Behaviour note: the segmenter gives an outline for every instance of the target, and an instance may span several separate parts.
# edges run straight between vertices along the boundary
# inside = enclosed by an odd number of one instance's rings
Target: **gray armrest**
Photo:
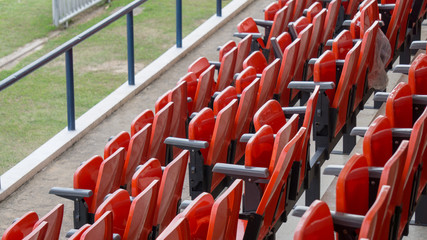
[[[295,28],[295,24],[296,23],[292,22],[288,24],[288,32],[290,33],[292,40],[294,40],[298,37],[298,33],[297,33]]]
[[[314,65],[318,59],[319,58],[311,58],[308,62],[309,65]]]
[[[343,67],[345,62],[345,60],[343,59],[339,59],[334,62],[336,62],[336,66],[341,67]]]
[[[342,170],[344,166],[345,165],[330,165],[326,166],[323,172],[323,175],[326,175],[339,176],[339,175]]]
[[[409,72],[410,65],[408,64],[398,64],[400,65],[396,65],[393,69],[393,72],[396,73],[408,74]]]
[[[121,240],[121,238],[119,234],[113,233],[113,240]]]
[[[413,100],[413,104],[427,105],[427,95],[414,95],[412,96]]]
[[[394,9],[395,8],[395,4],[378,4],[378,6],[379,10],[386,11],[390,11]]]
[[[217,61],[209,61],[210,64],[215,66],[216,69],[219,69],[221,65],[221,63]]]
[[[250,138],[256,134],[252,133],[249,133],[247,134],[243,134],[240,139],[239,141],[242,142],[249,142]]]
[[[72,229],[68,231],[65,236],[67,239],[69,238],[79,230],[80,229]]]
[[[369,127],[354,127],[351,131],[350,136],[359,136],[363,137],[365,134],[368,128]]]
[[[413,41],[410,46],[410,49],[417,49],[426,50],[427,42],[427,41]]]
[[[252,35],[252,39],[254,40],[260,38],[262,38],[262,34],[260,33],[239,33],[237,32],[232,35],[239,38],[244,38],[248,35]]]
[[[392,136],[394,137],[405,138],[409,139],[412,132],[412,128],[392,128]]]
[[[92,196],[93,192],[91,190],[83,189],[66,188],[58,187],[54,187],[50,189],[49,194],[53,194],[67,199],[74,200],[77,198],[83,198]]]
[[[383,171],[385,169],[382,167],[369,167],[368,169],[369,173],[369,177],[371,178],[380,179]]]
[[[251,167],[240,165],[229,164],[223,163],[216,163],[212,171],[216,173],[220,173],[238,178],[243,178],[250,179],[257,178],[254,180],[261,178],[265,179],[269,177],[269,172],[267,168],[257,167]]]
[[[313,89],[317,86],[320,86],[320,89],[323,90],[333,89],[335,88],[335,84],[332,82],[321,82],[303,81],[292,81],[288,84],[288,88],[292,89],[307,90],[315,90]]]
[[[179,208],[180,211],[184,210],[187,206],[191,204],[192,200],[183,200],[180,205]]]
[[[378,92],[376,93],[375,94],[373,100],[376,102],[386,102],[390,93],[382,92]]]
[[[272,37],[270,40],[274,51],[275,57],[281,59],[283,58],[283,54],[277,41],[276,37]]]
[[[309,9],[304,9],[303,12],[303,16],[307,16],[308,10]]]
[[[272,26],[274,21],[264,20],[258,19],[254,19],[255,23],[259,26],[264,27],[270,27]]]
[[[329,39],[329,41],[328,39],[325,45],[326,46],[332,46],[333,44],[333,39]],[[345,22],[345,21],[344,20],[344,22]]]
[[[192,150],[196,149],[196,150],[208,148],[209,147],[209,143],[207,141],[193,140],[186,139],[182,138],[173,137],[169,137],[165,139],[164,143],[168,145],[172,145],[181,148],[181,149]]]
[[[364,219],[364,216],[360,215],[343,213],[341,212],[331,211],[331,213],[333,220],[334,224],[347,227],[356,228],[356,229],[360,228]],[[308,210],[309,207],[305,206],[296,206],[292,212],[292,216],[298,217],[302,217],[304,213]]]
[[[187,97],[187,102],[192,102],[194,100],[190,97]]]
[[[298,107],[283,107],[282,110],[285,115],[286,116],[296,114],[305,114],[306,110],[306,106],[300,106]]]
[[[214,99],[222,92],[215,92],[212,94],[212,98],[214,98]]]
[[[262,74],[256,74],[256,78],[261,78],[262,76]]]
[[[353,20],[344,20],[342,24],[343,27],[350,27],[351,25],[351,21]]]

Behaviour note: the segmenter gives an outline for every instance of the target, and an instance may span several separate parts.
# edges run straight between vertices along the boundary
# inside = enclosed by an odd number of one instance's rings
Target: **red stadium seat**
[[[313,239],[333,240],[335,239],[334,234],[334,226],[331,214],[329,208],[327,204],[319,200],[315,200],[310,206],[310,207],[304,214],[299,222],[294,234],[294,240],[315,240]]]

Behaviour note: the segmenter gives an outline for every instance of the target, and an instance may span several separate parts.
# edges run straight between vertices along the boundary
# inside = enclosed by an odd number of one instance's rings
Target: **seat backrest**
[[[305,240],[316,239],[320,237],[325,240],[334,240],[334,226],[331,214],[328,205],[324,202],[319,200],[315,200],[310,206],[308,210],[304,214],[300,220],[295,230],[294,235],[294,240]]]
[[[257,97],[256,104],[256,109],[258,109],[268,100],[273,98],[274,90],[276,85],[278,73],[280,68],[280,59],[276,59],[263,70]]]
[[[323,8],[321,3],[320,2],[316,2],[312,4],[307,9],[306,13],[306,17],[312,22],[313,22],[314,18]]]
[[[83,163],[78,167],[74,173],[73,178],[73,188],[78,189],[86,189],[90,190],[95,191],[98,177],[101,165],[103,162],[103,157],[95,155],[91,158]],[[85,201],[89,208],[90,209],[94,201],[94,195],[84,198]],[[90,210],[92,213],[96,210]]]
[[[131,136],[135,135],[135,134],[149,124],[152,124],[154,119],[154,114],[152,111],[152,110],[147,109],[140,114],[132,121],[131,126]]]
[[[274,137],[272,128],[268,125],[264,125],[259,129],[258,129],[252,138],[249,141],[246,146],[245,157],[245,166],[258,167],[262,167],[267,168],[270,164],[269,160],[271,159],[274,142]]]
[[[118,150],[102,162],[99,169],[99,173],[97,178],[95,191],[93,193],[93,198],[92,205],[88,206],[90,213],[94,213],[98,207],[102,202],[107,194],[114,191],[120,187],[121,171],[123,167],[124,157],[124,148],[121,148]]]
[[[383,167],[387,161],[392,155],[392,135],[391,124],[388,118],[384,116],[379,116],[371,123],[368,129],[365,134],[363,141],[363,153],[367,160],[369,166],[374,166]]]
[[[426,75],[427,69],[427,56],[425,53],[421,53],[414,59],[410,67],[408,75],[408,84],[410,85],[413,94],[427,94],[427,73]]]
[[[136,167],[141,164],[145,163],[148,159],[148,155],[150,144],[149,146],[150,141],[151,131],[151,124],[145,127],[133,136],[130,140],[129,147],[125,160],[124,165],[122,170],[121,181],[120,185],[123,186],[128,184],[131,182],[132,176],[135,172]]]
[[[228,87],[221,91],[219,95],[217,95],[214,101],[213,106],[214,115],[217,115],[219,112],[221,110],[229,104],[232,100],[237,99],[237,93],[234,87],[232,86],[228,86]]]
[[[327,50],[319,57],[315,63],[314,68],[313,78],[314,82],[332,82],[336,83],[336,67],[335,56],[333,52],[329,50]],[[335,89],[325,90],[326,95],[328,96],[330,105],[332,105],[333,101],[335,97]]]
[[[30,211],[20,218],[16,220],[13,224],[9,226],[3,234],[2,239],[3,240],[9,240],[22,239],[26,236],[32,232],[34,224],[39,220],[38,215],[34,211]]]
[[[207,58],[205,57],[200,57],[194,61],[188,68],[188,72],[192,72],[197,76],[195,77],[200,78],[200,74],[204,72],[210,65],[210,64]]]
[[[83,233],[92,225],[88,224],[86,224],[84,225],[77,230],[70,238],[67,239],[71,240],[80,240],[82,235],[83,235]]]
[[[263,9],[264,13],[264,20],[273,21],[275,16],[277,12],[280,8],[280,6],[278,2],[272,2]]]
[[[119,234],[121,238],[123,237],[129,213],[130,206],[131,204],[130,197],[127,191],[123,189],[117,189],[114,193],[110,194],[107,199],[103,201],[101,205],[97,208],[94,219],[96,221],[102,217],[106,212],[111,211],[113,218],[113,224],[112,229],[113,233]]]
[[[255,70],[257,74],[261,74],[268,64],[267,61],[264,56],[260,51],[256,51],[252,53],[244,60],[243,65],[244,70],[250,66],[254,67]]]
[[[319,48],[321,43],[321,39],[324,28],[324,24],[327,13],[326,9],[322,9],[316,16],[315,15],[312,22],[313,24],[313,29],[309,46],[308,53],[308,58],[313,58],[318,56]]]
[[[310,22],[304,29],[299,32],[298,37],[300,40],[300,47],[298,53],[296,64],[295,66],[296,68],[294,75],[294,80],[299,81],[305,79],[302,79],[303,75],[304,64],[308,57],[308,48],[310,41],[312,33],[313,26]]]
[[[288,25],[291,20],[293,12],[293,8],[292,10],[289,6],[285,6],[281,8],[284,8],[285,14],[283,21],[282,27],[280,31],[281,33],[289,31],[288,30]]]
[[[150,185],[134,198],[130,206],[128,218],[126,222],[126,227],[124,231],[122,238],[124,240],[132,240],[147,239],[152,229],[153,224],[154,212],[156,206],[159,186],[160,185],[158,180],[153,180]]]
[[[306,5],[306,0],[295,0],[295,6],[293,14],[294,16],[294,20],[295,20],[302,16],[303,11]]]
[[[270,100],[267,102],[260,108],[258,110],[255,114],[253,119],[255,130],[257,131],[264,125],[268,125],[272,127],[274,133],[277,133],[286,123],[286,119],[281,106],[276,100]]]
[[[292,79],[294,75],[296,63],[301,41],[297,38],[290,44],[284,50],[281,64],[276,85],[275,92],[276,94],[280,94],[280,102],[282,106],[289,106],[290,96],[290,91],[287,87],[289,83]]]
[[[221,47],[219,50],[219,60],[220,62],[225,55],[227,53],[235,47],[237,47],[236,43],[232,40],[229,41],[222,46]]]
[[[360,26],[360,38],[363,38],[364,35],[367,30],[367,29],[371,27],[375,21],[380,20],[379,17],[378,1],[370,1],[361,9]]]
[[[153,120],[152,132],[150,140],[150,147],[149,156],[152,158],[157,158],[164,167],[165,164],[166,146],[163,141],[169,136],[170,132],[170,124],[172,120],[173,111],[175,103],[170,102],[158,112],[156,114]]]
[[[379,22],[375,21],[370,28],[368,28],[363,37],[360,56],[357,65],[357,72],[355,80],[355,84],[357,85],[355,99],[354,104],[355,104],[353,109],[357,109],[356,108],[362,100],[364,96],[365,92],[365,85],[367,70],[370,71],[373,69],[373,63],[375,56],[375,48],[378,30],[379,30]]]
[[[411,128],[413,123],[412,116],[412,92],[410,87],[407,83],[401,82],[394,88],[387,99],[386,106],[386,115],[389,119],[392,127],[397,128]]]
[[[106,145],[104,149],[104,159],[108,158],[111,155],[120,148],[123,147],[125,151],[125,154],[128,149],[129,144],[130,140],[130,136],[128,132],[124,131],[123,131],[109,141],[108,142]]]
[[[238,105],[237,100],[232,100],[229,104],[218,113],[216,119],[211,142],[210,141],[208,157],[205,162],[205,165],[213,167],[216,163],[226,163],[228,155],[228,147],[229,147],[233,131],[234,123]],[[213,172],[212,179],[211,189],[215,189],[218,184],[224,179],[224,175]]]
[[[335,28],[338,18],[339,10],[341,6],[341,0],[333,0],[329,3],[328,7],[328,11],[326,16],[324,29],[322,38],[321,43],[325,44],[327,40],[332,39],[333,33],[334,35]]]
[[[238,73],[242,71],[243,69],[243,62],[247,57],[250,53],[251,44],[252,40],[252,35],[249,34],[239,42],[237,46],[238,52],[237,50],[236,62],[235,66],[234,73]]]
[[[349,0],[346,8],[345,14],[349,16],[350,18],[351,19],[352,19],[354,15],[355,15],[358,10],[358,5],[360,2],[360,0]],[[344,5],[344,2],[343,3]]]
[[[394,55],[394,49],[396,48],[397,42],[398,32],[400,27],[402,15],[403,15],[405,7],[405,2],[407,1],[401,0],[396,0],[395,6],[392,15],[387,29],[386,36],[390,42],[391,48],[391,54],[389,62],[393,59]]]
[[[359,10],[352,19],[350,25],[350,32],[353,38],[356,39],[360,39],[360,18],[361,14]]]
[[[281,51],[284,52],[285,49],[292,43],[292,39],[291,35],[287,32],[282,32],[276,39],[278,44]]]
[[[170,91],[168,95],[168,102],[174,102],[173,112],[171,120],[170,134],[169,136],[182,138],[186,138],[185,123],[188,117],[187,100],[187,89],[186,82],[182,82],[172,89]]]
[[[81,240],[112,240],[113,230],[112,232],[113,226],[113,215],[111,211],[107,211],[82,234]]]
[[[282,193],[286,193],[284,184],[285,184],[290,172],[295,155],[298,149],[301,145],[306,129],[302,127],[295,136],[285,147],[282,151],[279,158],[278,162],[273,172],[267,185],[257,209],[256,213],[264,217],[260,227],[258,239],[263,239],[266,235],[270,227],[274,225],[277,220],[279,220],[281,215],[284,211],[276,211],[276,207],[278,206],[280,197]],[[286,199],[286,197],[282,197],[281,199]]]
[[[249,85],[257,78],[256,73],[257,75],[255,68],[251,66],[248,67],[243,69],[243,70],[238,76],[236,79],[236,90],[238,93],[242,93],[245,88]]]
[[[333,39],[332,48],[332,50],[334,54],[336,59],[345,59],[345,58],[347,54],[353,47],[353,39],[349,30],[343,30]]]
[[[242,91],[240,99],[238,108],[236,114],[235,122],[235,126],[233,130],[232,139],[240,139],[241,135],[245,133],[249,132],[250,123],[252,120],[255,109],[256,98],[259,86],[259,80],[256,80],[251,83]]]
[[[286,23],[287,23],[284,29],[284,31],[287,31],[288,29],[288,23],[294,20],[294,16],[295,2],[297,0],[289,0],[285,2],[281,0],[279,2],[279,3],[281,6],[282,7],[288,7],[287,16],[285,18]],[[283,3],[280,3],[281,2]]]
[[[142,165],[140,167],[134,174],[132,177],[132,197],[135,197],[145,190],[152,182],[156,180],[160,182],[160,181],[162,177],[162,171],[160,163],[158,160],[153,158],[149,160]]]
[[[64,206],[63,204],[59,204],[44,216],[39,219],[34,225],[34,229],[35,229],[44,222],[48,223],[47,229],[46,230],[45,239],[58,240],[60,234],[62,223],[63,218]]]
[[[178,86],[181,82],[186,82],[187,84],[187,97],[189,97],[193,100],[187,102],[187,106],[188,112],[192,113],[193,103],[195,99],[195,98],[197,86],[198,84],[197,77],[194,73],[190,72],[189,72],[183,76],[177,83]]]
[[[209,226],[209,220],[211,216],[211,212],[213,204],[214,204],[214,200],[211,194],[205,192],[202,193],[196,198],[186,207],[184,211],[177,216],[177,218],[187,218],[190,228],[190,239],[206,239],[207,235],[207,231]],[[222,219],[223,221],[226,219]]]
[[[332,104],[332,108],[338,109],[338,113],[334,136],[335,136],[339,133],[346,122],[348,114],[348,109],[352,110],[350,104],[350,91],[352,87],[353,83],[353,78],[357,70],[357,62],[359,58],[360,52],[361,43],[359,41],[347,54],[345,61],[336,91]]]
[[[213,90],[214,82],[215,67],[216,66],[212,65],[209,67],[203,72],[200,75],[194,100],[192,112],[198,112],[203,108],[208,106],[209,102],[211,99],[211,94]]]
[[[213,135],[215,123],[215,117],[212,109],[206,107],[199,111],[197,115],[190,121],[188,129],[188,139],[193,140],[199,140],[206,141],[210,144]],[[208,156],[209,148],[205,149],[200,150],[205,161]]]
[[[344,166],[339,175],[337,180],[336,189],[336,210],[339,212],[354,214],[365,215],[369,208],[369,178],[368,163],[366,159],[363,155],[358,154],[354,154],[347,162]]]
[[[280,8],[276,13],[274,17],[273,24],[270,31],[268,38],[267,45],[266,43],[266,48],[269,49],[271,48],[271,38],[279,36],[282,32],[284,22],[288,9],[289,8]],[[272,50],[271,52],[271,56],[273,54]],[[277,6],[279,5],[276,2]]]
[[[259,31],[255,22],[253,18],[251,17],[247,17],[237,24],[237,29],[239,33],[259,33]]]
[[[229,188],[222,194],[217,198],[212,206],[212,210],[210,214],[209,224],[206,239],[210,240],[219,239],[236,239],[237,226],[239,215],[240,205],[242,196],[243,180],[235,180]]]
[[[167,227],[156,239],[159,240],[185,240],[190,239],[190,227],[187,219],[185,218],[175,218]]]
[[[159,188],[159,194],[157,200],[157,205],[155,210],[154,219],[154,224],[159,227],[159,232],[163,231],[163,230],[171,221],[175,216],[177,212],[178,204],[181,198],[186,168],[189,156],[189,152],[186,150],[180,153],[172,162],[167,165],[163,173]]]
[[[385,216],[384,216],[388,207],[390,199],[391,194],[390,193],[390,186],[384,185],[381,189],[379,194],[375,202],[366,214],[361,227],[360,231],[359,238],[376,239],[384,239],[384,236],[381,236],[381,229],[389,229],[391,223],[387,222],[383,222]]]
[[[168,90],[156,100],[155,105],[155,111],[156,113],[162,109],[169,101],[168,100],[169,92],[170,94],[171,90]]]
[[[23,240],[44,240],[45,238],[48,227],[49,224],[47,222],[43,222],[41,223],[31,231],[28,235],[23,238]]]
[[[221,61],[221,65],[219,71],[215,90],[217,91],[221,91],[226,87],[231,85],[233,81],[235,65],[236,64],[237,52],[237,47],[235,47],[225,54]]]

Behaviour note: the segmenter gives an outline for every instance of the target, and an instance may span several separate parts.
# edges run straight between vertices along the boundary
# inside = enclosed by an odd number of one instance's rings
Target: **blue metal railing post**
[[[134,37],[133,16],[133,11],[130,11],[127,15],[127,40],[128,60],[128,84],[131,85],[135,85],[135,81],[134,62]]]
[[[75,130],[75,114],[74,93],[74,84],[73,63],[73,55],[72,48],[71,48],[65,52],[66,77],[67,97],[67,108],[68,126],[68,130],[70,131]]]
[[[176,0],[176,44],[177,48],[182,48],[182,0]]]
[[[217,0],[217,16],[220,17],[222,16],[222,0]]]

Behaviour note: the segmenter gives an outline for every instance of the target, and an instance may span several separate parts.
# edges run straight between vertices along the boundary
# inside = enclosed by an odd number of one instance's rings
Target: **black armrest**
[[[186,139],[182,138],[173,137],[169,137],[165,139],[164,143],[168,145],[172,145],[178,147],[182,149],[191,150],[197,150],[204,149],[209,147],[209,143],[207,141],[193,140]]]
[[[221,62],[215,61],[209,61],[210,64],[215,66],[216,69],[219,69],[221,65]]]
[[[262,34],[260,33],[239,33],[237,32],[232,35],[239,38],[244,38],[248,35],[252,35],[252,39],[254,40],[260,38],[262,38]]]
[[[305,114],[306,110],[306,106],[301,106],[297,107],[283,107],[282,110],[285,115],[285,116],[289,116],[289,117],[293,115],[294,114]]]
[[[410,46],[410,49],[417,49],[426,50],[427,41],[413,41]]]
[[[329,165],[327,166],[326,166],[323,172],[324,175],[327,175],[338,176],[342,170],[344,166],[345,165]]]
[[[396,65],[393,69],[393,72],[396,73],[408,74],[409,73],[410,65],[408,64],[398,64],[400,65]]]
[[[77,198],[83,198],[92,196],[93,192],[91,190],[83,189],[66,188],[60,187],[54,187],[50,189],[49,194],[53,194],[67,199],[74,200]]]
[[[290,33],[292,40],[294,40],[298,37],[298,33],[297,33],[295,28],[295,24],[296,23],[292,22],[288,24],[288,32]]]
[[[251,167],[240,165],[229,164],[223,163],[217,163],[212,170],[212,172],[224,174],[226,175],[251,181],[255,181],[259,179],[264,179],[269,177],[269,172],[267,168],[257,167]]]
[[[274,21],[264,20],[258,19],[254,19],[255,23],[259,26],[264,27],[270,27],[272,26]]]
[[[320,86],[320,89],[323,90],[333,89],[335,88],[335,84],[332,82],[321,82],[303,81],[292,81],[288,84],[288,88],[292,89],[307,90],[315,90],[313,89],[317,86]]]
[[[365,134],[368,128],[366,127],[354,127],[351,131],[350,136],[359,136],[363,137]]]
[[[364,216],[355,214],[342,213],[342,212],[331,211],[331,213],[333,220],[334,224],[346,227],[355,228],[357,229],[360,228],[364,219]],[[305,206],[296,206],[292,212],[292,216],[298,217],[302,217],[305,212],[307,211],[309,207]]]
[[[427,95],[412,95],[413,100],[413,104],[426,105],[427,105]]]
[[[382,92],[378,92],[376,93],[375,94],[373,100],[376,102],[386,102],[390,93]]]
[[[277,41],[276,37],[272,37],[270,40],[274,51],[275,57],[281,59],[283,58],[283,54]]]
[[[394,10],[395,6],[395,4],[378,4],[378,9],[381,11],[389,11]]]

